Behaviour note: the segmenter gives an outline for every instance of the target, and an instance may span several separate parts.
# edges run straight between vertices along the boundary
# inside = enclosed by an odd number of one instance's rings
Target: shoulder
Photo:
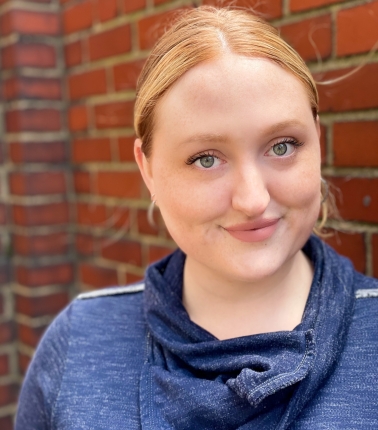
[[[82,339],[86,343],[90,339],[98,341],[102,339],[111,341],[110,334],[113,334],[113,341],[115,341],[115,337],[121,338],[123,333],[128,332],[132,332],[134,336],[138,337],[144,329],[143,302],[144,282],[132,285],[117,287],[111,287],[84,293],[78,295],[71,305],[70,328],[71,343],[79,343]]]
[[[372,278],[361,274],[357,272],[355,276],[355,293],[356,299],[378,299],[378,284],[378,279]]]
[[[143,362],[145,327],[143,315],[143,294],[144,284],[140,283],[134,285],[104,289],[81,294],[65,309],[57,316],[44,335],[38,347],[25,379],[20,398],[15,430],[22,430],[26,428],[42,430],[49,428],[49,423],[66,419],[66,409],[78,407],[74,400],[80,399],[79,405],[90,404],[93,398],[88,387],[96,388],[96,392],[103,393],[110,385],[118,394],[123,386],[129,388],[122,398],[126,398],[131,389],[130,380],[135,381],[139,364]],[[115,377],[109,379],[109,365]],[[129,364],[125,370],[125,363]]]
[[[354,280],[355,294],[355,308],[349,334],[349,340],[354,345],[362,350],[366,347],[370,348],[373,344],[377,354],[378,354],[378,280],[361,274],[356,272]],[[362,341],[365,345],[360,345]]]

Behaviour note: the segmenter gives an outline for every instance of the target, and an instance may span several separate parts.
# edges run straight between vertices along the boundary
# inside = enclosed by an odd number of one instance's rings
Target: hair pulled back
[[[308,68],[300,56],[281,38],[277,29],[252,13],[244,10],[240,10],[203,6],[181,12],[170,27],[155,45],[145,64],[138,81],[134,120],[136,134],[142,141],[142,150],[147,158],[151,155],[154,124],[154,113],[157,103],[169,88],[186,72],[201,62],[218,58],[228,52],[248,57],[260,57],[272,60],[297,77],[304,85],[315,118],[318,111],[318,95],[315,82]]]

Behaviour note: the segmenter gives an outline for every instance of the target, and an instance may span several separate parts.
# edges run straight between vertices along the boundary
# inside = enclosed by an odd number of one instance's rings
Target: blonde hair
[[[138,81],[134,120],[136,135],[142,140],[142,150],[146,157],[150,156],[152,148],[152,140],[154,125],[154,114],[157,103],[169,88],[186,72],[201,62],[217,58],[227,52],[249,57],[260,57],[272,60],[290,72],[302,82],[307,93],[314,118],[316,118],[318,110],[318,95],[315,82],[308,68],[299,54],[282,39],[276,29],[262,19],[247,11],[203,6],[181,12],[168,30],[155,45],[145,64]]]

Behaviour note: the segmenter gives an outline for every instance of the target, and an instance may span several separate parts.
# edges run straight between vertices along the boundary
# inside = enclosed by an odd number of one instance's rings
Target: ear
[[[145,155],[142,150],[141,145],[142,147],[142,142],[139,138],[134,141],[134,155],[142,176],[145,183],[151,195],[155,194],[154,187],[154,183],[151,170],[151,166]]]

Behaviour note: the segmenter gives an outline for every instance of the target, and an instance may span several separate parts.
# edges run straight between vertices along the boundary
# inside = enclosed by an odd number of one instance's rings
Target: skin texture
[[[313,118],[309,101],[302,83],[293,75],[269,60],[258,58],[248,58],[228,53],[219,59],[197,65],[177,81],[160,100],[156,109],[152,153],[147,161],[141,150],[141,142],[137,139],[135,145],[135,156],[146,184],[155,197],[169,232],[178,245],[187,255],[184,273],[183,302],[192,320],[221,339],[238,336],[293,328],[300,322],[311,285],[312,267],[300,250],[310,235],[319,213],[320,201],[320,166],[319,123]],[[268,220],[277,220],[277,224],[264,240],[239,240],[227,230],[248,223],[252,227]],[[283,156],[276,155],[277,145],[283,142],[287,152]],[[201,166],[200,155],[205,165],[213,164],[209,169]]]

